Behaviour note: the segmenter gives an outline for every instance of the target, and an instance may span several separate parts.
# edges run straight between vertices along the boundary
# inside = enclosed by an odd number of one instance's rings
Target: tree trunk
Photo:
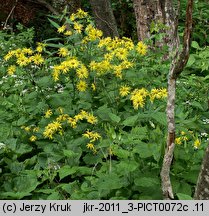
[[[150,32],[150,25],[152,21],[156,22],[158,21],[162,23],[166,22],[165,21],[164,10],[165,3],[165,0],[133,0],[133,4],[136,20],[137,31],[137,35],[139,40],[143,40],[150,37],[151,33]]]
[[[103,31],[103,35],[107,37],[109,36],[112,37],[118,37],[119,35],[118,33],[116,21],[111,7],[111,3],[110,0],[90,0],[90,3],[92,8],[96,23],[97,28]]]
[[[195,192],[194,199],[197,200],[209,200],[209,144],[208,146],[205,153],[205,157],[204,157],[201,169],[198,180]]]

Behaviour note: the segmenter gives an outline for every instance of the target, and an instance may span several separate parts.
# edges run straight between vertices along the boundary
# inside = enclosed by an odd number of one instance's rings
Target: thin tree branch
[[[192,16],[193,4],[193,0],[188,0],[187,5],[185,26],[183,42],[183,48],[181,52],[179,52],[179,44],[177,28],[178,28],[178,22],[176,22],[174,27],[176,30],[173,45],[176,49],[176,50],[171,66],[169,73],[168,80],[168,96],[167,107],[166,111],[167,115],[168,132],[167,139],[167,146],[165,152],[161,173],[162,188],[164,199],[174,199],[170,177],[170,169],[174,151],[175,145],[175,108],[176,86],[176,82],[177,78],[183,70],[188,60],[189,56],[189,51],[191,43],[192,25]],[[180,3],[180,0],[178,2],[178,8]]]
[[[15,4],[12,8],[8,16],[7,17],[3,27],[3,29],[6,29],[7,24],[9,19],[17,5],[18,1],[19,0],[16,0]]]
[[[60,15],[58,11],[53,7],[52,8],[52,4],[51,6],[47,1],[43,0],[38,0],[32,1],[34,0],[29,0],[27,1],[31,2],[44,6],[46,8],[55,15],[58,15],[56,16]]]

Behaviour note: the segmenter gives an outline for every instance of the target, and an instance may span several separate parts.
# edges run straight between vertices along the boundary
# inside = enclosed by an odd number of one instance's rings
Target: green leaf
[[[134,126],[136,123],[138,119],[138,115],[134,115],[136,116],[131,116],[125,119],[122,124],[125,126]]]
[[[151,117],[156,120],[156,121],[164,126],[166,126],[167,125],[166,114],[165,112],[158,112],[151,114]]]
[[[195,48],[196,49],[200,49],[198,42],[194,41],[192,41],[191,47]]]
[[[190,196],[186,194],[180,193],[178,193],[176,194],[179,200],[192,200],[194,199]]]
[[[58,172],[59,172],[59,174],[60,180],[61,180],[67,176],[74,174],[77,170],[76,167],[73,167],[66,165],[62,167],[61,167]]]
[[[121,118],[113,113],[108,113],[108,115],[113,122],[119,123],[121,119]]]
[[[57,28],[57,29],[61,27],[57,24],[57,23],[52,20],[48,18],[49,22],[56,28]]]
[[[191,54],[188,60],[187,65],[188,67],[192,66],[195,62],[196,60],[194,54]]]
[[[159,185],[160,183],[158,178],[150,177],[140,177],[136,179],[135,178],[134,182],[137,186],[144,187],[155,187]]]
[[[150,146],[150,144],[139,141],[139,143],[134,147],[133,151],[134,153],[138,153],[139,154],[141,158],[147,158],[153,156],[152,150]]]

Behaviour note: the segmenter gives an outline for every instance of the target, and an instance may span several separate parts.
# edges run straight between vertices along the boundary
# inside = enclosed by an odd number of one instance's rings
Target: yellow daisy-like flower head
[[[14,65],[12,65],[8,67],[7,71],[8,75],[13,75],[14,74],[16,70],[16,66]]]
[[[180,145],[182,144],[182,138],[181,137],[177,137],[176,139],[175,137],[175,144]]]
[[[43,117],[47,118],[51,118],[49,117],[53,114],[51,109],[49,109],[45,112],[45,116]]]
[[[83,65],[81,65],[81,67],[76,70],[76,74],[79,79],[83,79],[88,78],[89,73],[88,72],[87,68]]]
[[[37,139],[37,137],[33,135],[28,139],[32,142],[35,142]]]
[[[71,36],[73,34],[72,31],[68,30],[63,34],[66,36]]]
[[[87,85],[87,83],[85,81],[81,80],[77,83],[77,85],[76,86],[78,90],[78,91],[82,92],[86,91]]]
[[[63,26],[59,27],[57,31],[59,33],[63,33],[65,31],[66,27],[64,24]]]
[[[59,48],[58,52],[59,56],[64,57],[66,57],[68,54],[68,49],[64,47],[60,47],[62,48]]]
[[[96,124],[98,120],[97,119],[93,114],[88,114],[86,117],[88,123],[92,124]]]
[[[127,96],[130,92],[131,88],[130,87],[125,85],[126,86],[121,86],[119,90],[119,94],[123,97]]]
[[[33,64],[39,65],[43,63],[44,62],[44,58],[40,55],[42,54],[36,54],[33,56],[31,56],[31,60],[35,63]]]
[[[147,46],[141,41],[140,40],[137,44],[136,49],[138,53],[142,55],[146,55],[147,51]]]
[[[201,144],[200,140],[198,139],[197,138],[194,142],[194,146],[197,150]]]

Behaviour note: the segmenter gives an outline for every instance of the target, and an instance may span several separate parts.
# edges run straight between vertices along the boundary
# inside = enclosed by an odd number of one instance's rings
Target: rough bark
[[[103,31],[104,36],[117,37],[120,35],[118,33],[116,21],[111,7],[111,3],[110,0],[90,0],[90,3],[92,8],[96,23],[97,28]]]
[[[205,155],[205,156],[203,160],[201,170],[199,175],[195,192],[194,197],[195,200],[209,200],[209,144],[206,150]]]
[[[150,25],[152,21],[156,22],[158,21],[162,23],[166,22],[165,21],[165,13],[164,9],[165,5],[165,0],[133,0],[133,4],[136,20],[137,31],[137,35],[139,40],[143,40],[150,37],[151,33],[150,32]]]
[[[171,67],[169,72],[168,83],[168,92],[167,111],[166,109],[167,115],[168,132],[167,139],[167,146],[165,152],[161,173],[162,188],[164,199],[173,199],[174,197],[171,184],[170,177],[170,168],[173,157],[173,154],[175,146],[175,108],[176,86],[176,81],[178,77],[183,70],[188,60],[189,56],[189,51],[191,43],[192,25],[192,20],[193,0],[188,0],[187,5],[186,18],[184,34],[183,41],[183,48],[180,52],[179,46],[178,31],[177,33],[178,23],[177,21],[172,28],[176,34],[174,40],[173,47],[175,47],[175,54],[172,61]],[[171,1],[169,2],[168,7],[172,6]],[[177,2],[180,8],[180,0]]]

